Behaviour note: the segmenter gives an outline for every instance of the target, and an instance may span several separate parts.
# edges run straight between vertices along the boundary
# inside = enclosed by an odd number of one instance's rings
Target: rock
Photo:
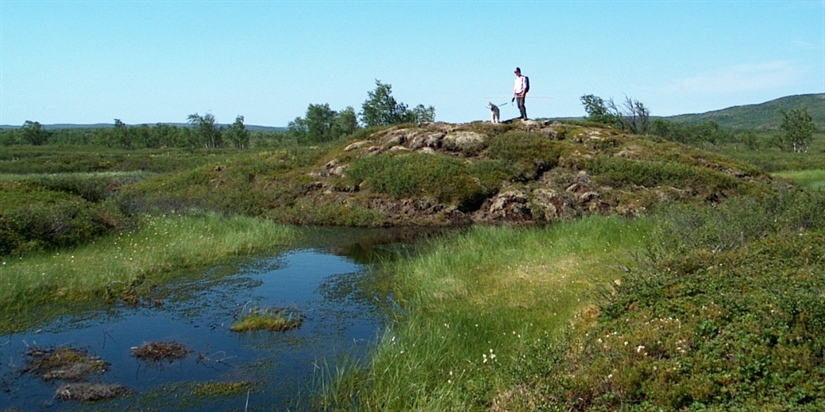
[[[407,137],[410,132],[406,129],[402,129],[389,133],[383,137],[383,148],[388,149],[396,146],[403,145],[407,141]]]
[[[347,169],[348,165],[344,164],[339,164],[338,159],[334,159],[329,162],[325,164],[324,169],[321,173],[321,176],[343,177]]]
[[[577,182],[568,186],[565,190],[566,192],[571,193],[575,193],[579,194],[584,192],[588,192],[589,188],[581,183]]]
[[[425,148],[436,149],[440,148],[442,145],[442,141],[445,135],[446,134],[442,132],[437,131],[435,132],[426,132],[412,137],[409,144],[409,148],[412,150],[417,150]]]
[[[347,152],[359,149],[370,144],[370,141],[360,140],[350,144],[343,149]]]
[[[486,136],[479,133],[468,131],[458,131],[446,135],[443,139],[443,148],[447,150],[471,155],[479,152],[484,148]]]
[[[544,216],[546,221],[559,220],[568,217],[577,215],[573,204],[563,193],[559,193],[552,189],[548,188],[541,188],[533,191],[533,195],[532,202],[539,208],[544,210]]]
[[[324,183],[320,181],[316,181],[306,185],[305,190],[305,194],[310,192],[319,190],[323,188],[324,187]]]
[[[578,202],[581,204],[585,204],[589,203],[595,199],[599,199],[599,193],[595,191],[587,191],[579,194],[578,198]]]
[[[500,193],[492,198],[488,209],[488,213],[491,218],[505,220],[517,220],[519,221],[531,219],[531,212],[528,203],[528,197],[524,192],[517,190],[513,190]]]
[[[398,145],[400,146],[394,146],[389,149],[389,152],[395,153],[402,152],[409,152],[410,150],[409,148],[402,146]]]
[[[602,202],[596,201],[598,202],[594,202],[590,203],[589,207],[589,211],[592,213],[608,214],[611,210],[611,209],[610,205],[604,202]]]
[[[523,127],[528,131],[534,131],[540,129],[543,124],[543,122],[539,122],[534,120],[523,120],[522,123],[522,127]]]

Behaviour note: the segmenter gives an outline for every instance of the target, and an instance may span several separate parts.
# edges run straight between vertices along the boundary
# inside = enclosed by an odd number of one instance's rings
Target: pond
[[[383,317],[378,306],[387,299],[363,293],[359,286],[370,274],[369,267],[390,249],[378,247],[386,242],[387,237],[360,236],[356,241],[330,231],[316,233],[313,247],[301,247],[275,256],[258,258],[239,267],[216,267],[193,279],[167,287],[164,298],[150,304],[112,308],[104,312],[87,313],[53,321],[33,331],[0,337],[0,411],[166,410],[185,411],[246,410],[309,410],[313,387],[326,367],[334,367],[337,361],[358,359],[366,353],[383,329]],[[65,400],[56,395],[71,379],[46,379],[31,371],[33,348],[43,351],[71,348],[106,363],[105,372],[82,377],[83,382],[124,386],[130,393],[114,399],[89,402]],[[232,332],[228,326],[253,308],[281,308],[300,314],[303,323],[297,328],[281,332],[264,331]],[[134,356],[133,349],[151,342],[175,342],[190,350],[183,358],[148,361]]]

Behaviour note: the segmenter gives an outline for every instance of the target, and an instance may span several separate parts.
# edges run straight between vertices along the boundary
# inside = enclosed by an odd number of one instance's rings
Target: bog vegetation
[[[378,81],[358,115],[351,107],[336,113],[326,105],[313,105],[285,131],[248,131],[240,115],[230,127],[220,127],[211,114],[188,116],[189,126],[128,126],[116,120],[113,128],[49,131],[34,121],[0,135],[0,314],[0,329],[4,333],[31,327],[76,305],[152,305],[154,286],[236,256],[276,249],[300,237],[298,228],[274,223],[380,226],[412,221],[424,225],[483,221],[518,225],[480,225],[419,245],[420,253],[388,263],[375,274],[382,297],[392,296],[387,329],[368,359],[351,359],[319,372],[319,407],[336,410],[822,410],[825,397],[825,305],[821,298],[825,275],[825,139],[805,107],[784,109],[774,130],[736,130],[713,122],[685,123],[650,118],[646,106],[630,98],[622,106],[591,95],[581,98],[589,117],[582,121],[418,126],[434,119],[434,109],[419,105],[412,109],[392,98],[390,86]],[[250,310],[248,318],[300,325],[300,314],[274,310]]]

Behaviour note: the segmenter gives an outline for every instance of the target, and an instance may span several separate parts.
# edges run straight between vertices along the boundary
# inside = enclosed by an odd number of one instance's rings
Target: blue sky
[[[328,103],[334,111],[351,106],[358,111],[377,80],[391,84],[394,98],[412,107],[420,103],[436,107],[436,120],[458,122],[488,119],[487,102],[509,103],[515,65],[532,80],[527,102],[528,116],[548,118],[585,115],[579,98],[588,93],[622,102],[626,96],[643,102],[653,115],[698,113],[739,105],[760,103],[788,95],[825,92],[825,0],[733,0],[449,1],[97,0],[0,0],[0,124],[21,125],[26,119],[43,123],[112,123],[116,117],[128,124],[186,121],[187,115],[212,113],[220,123],[230,123],[241,114],[249,125],[286,126],[291,120],[306,114],[307,105]],[[518,116],[515,106],[502,106],[502,119]]]

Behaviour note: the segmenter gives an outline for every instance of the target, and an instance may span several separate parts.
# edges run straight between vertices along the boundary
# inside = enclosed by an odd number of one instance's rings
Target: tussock
[[[132,354],[137,358],[146,361],[159,362],[165,360],[172,361],[185,358],[191,350],[181,344],[173,342],[166,342],[158,341],[143,344],[139,347],[132,348]]]

